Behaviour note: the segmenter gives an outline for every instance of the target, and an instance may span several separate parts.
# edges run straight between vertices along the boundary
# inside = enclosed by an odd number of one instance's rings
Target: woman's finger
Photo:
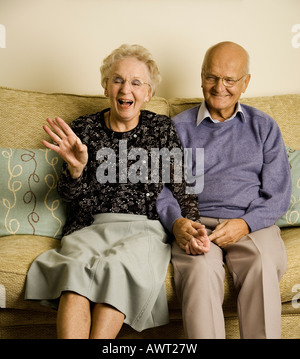
[[[66,135],[66,134],[56,122],[50,118],[47,118],[47,121],[48,123],[56,134],[62,139],[67,136]]]
[[[58,144],[60,143],[61,139],[61,137],[60,137],[54,132],[46,125],[44,125],[43,128],[45,132],[49,135],[52,140]]]
[[[67,136],[71,135],[76,137],[77,138],[76,134],[74,132],[68,124],[62,119],[58,117],[56,117],[56,121],[57,123],[62,129]]]
[[[48,142],[49,141],[43,140],[41,141],[43,145],[47,148],[52,150],[58,153],[59,151],[59,146],[53,144]]]

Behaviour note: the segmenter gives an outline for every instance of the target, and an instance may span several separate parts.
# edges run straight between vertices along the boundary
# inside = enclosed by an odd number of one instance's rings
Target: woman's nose
[[[129,81],[130,80],[124,80],[124,81],[121,87],[121,91],[124,93],[127,93],[131,92],[131,85]]]

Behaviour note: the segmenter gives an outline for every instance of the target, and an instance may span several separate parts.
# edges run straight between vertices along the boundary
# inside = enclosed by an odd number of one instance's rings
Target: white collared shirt
[[[207,108],[206,103],[207,102],[203,101],[199,109],[197,117],[197,127],[205,118],[209,118],[212,122],[216,123],[220,123],[223,121],[216,120],[212,118]],[[246,122],[246,119],[239,101],[238,104],[238,105],[236,110],[232,116],[228,119],[227,118],[226,122],[234,119],[239,111],[241,114],[244,122]]]

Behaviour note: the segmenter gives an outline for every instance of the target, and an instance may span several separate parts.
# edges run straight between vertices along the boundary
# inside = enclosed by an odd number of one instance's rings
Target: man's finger
[[[222,222],[216,226],[215,231],[221,229],[228,224],[228,220]]]

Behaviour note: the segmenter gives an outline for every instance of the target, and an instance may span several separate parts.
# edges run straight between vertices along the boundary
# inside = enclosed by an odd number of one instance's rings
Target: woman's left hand
[[[209,252],[210,248],[210,241],[209,239],[204,225],[202,229],[198,229],[198,237],[196,238],[192,238],[187,244],[185,249],[187,254],[198,255],[204,254]]]
[[[57,117],[54,121],[48,117],[47,122],[51,126],[52,130],[47,126],[45,124],[43,127],[45,131],[56,144],[49,143],[48,141],[42,139],[44,146],[58,153],[62,158],[62,159],[68,163],[68,169],[72,178],[79,178],[81,175],[88,161],[88,155],[87,146],[83,144],[77,135],[73,131],[69,125],[63,120]]]

